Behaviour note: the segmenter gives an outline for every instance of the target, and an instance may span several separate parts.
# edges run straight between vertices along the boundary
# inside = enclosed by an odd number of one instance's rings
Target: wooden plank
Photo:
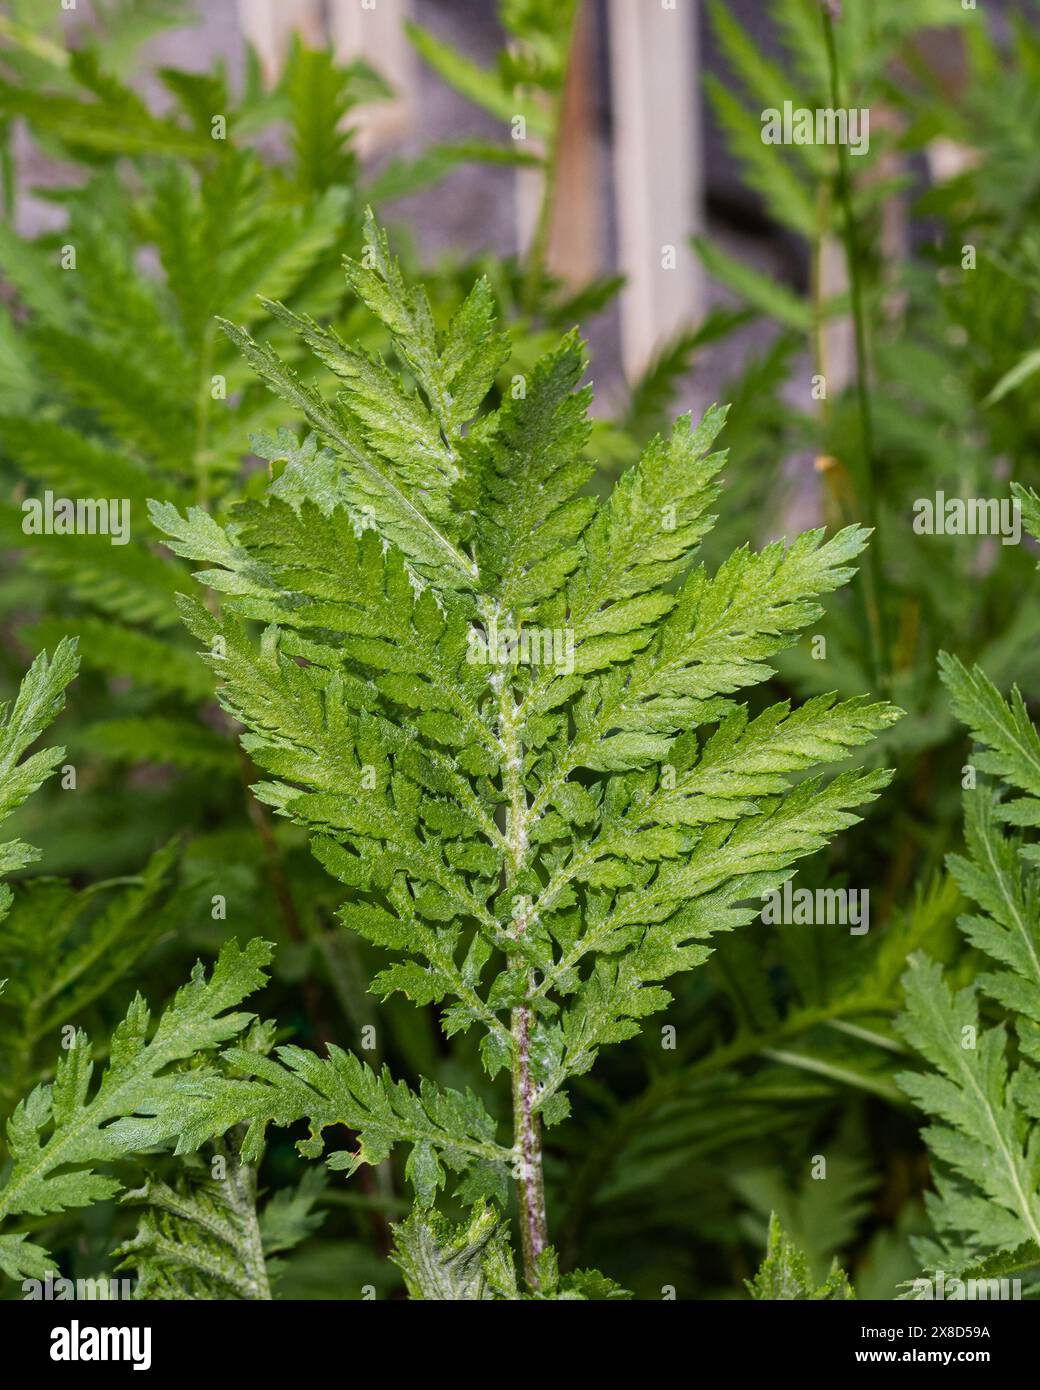
[[[703,177],[698,90],[697,0],[609,0],[609,47],[614,120],[614,198],[619,250],[619,267],[629,278],[621,299],[622,359],[629,380],[639,377],[662,342],[699,317],[703,306],[703,277],[688,238],[703,225]]]
[[[239,21],[243,36],[257,49],[265,79],[269,85],[274,83],[281,71],[293,31],[298,32],[309,46],[322,46],[325,42],[324,20],[321,0],[238,0]]]
[[[399,141],[412,130],[415,118],[418,76],[414,52],[405,34],[404,26],[411,13],[411,0],[329,0],[328,13],[329,31],[336,57],[345,63],[362,57],[395,89],[395,99],[360,108],[351,113],[351,121],[358,130],[359,149],[363,155]]]

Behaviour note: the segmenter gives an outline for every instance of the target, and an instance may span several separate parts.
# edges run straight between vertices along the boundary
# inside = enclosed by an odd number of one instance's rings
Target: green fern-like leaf
[[[965,790],[966,854],[949,856],[951,873],[979,911],[959,919],[967,940],[998,968],[980,972],[972,985],[952,992],[937,964],[923,957],[914,957],[905,980],[907,1007],[900,1030],[932,1069],[899,1077],[900,1085],[933,1120],[924,1133],[935,1163],[935,1190],[927,1203],[938,1240],[919,1242],[918,1252],[926,1268],[956,1274],[995,1264],[1020,1247],[1040,1251],[1040,1184],[1037,1177],[1040,1124],[1040,876],[1036,846],[1026,838],[1037,825],[1036,733],[1017,689],[1007,703],[979,668],[971,671],[945,654],[939,664],[955,711],[983,747],[974,757],[975,766],[1000,778],[1006,788],[982,785]],[[1002,1021],[988,1027],[980,1016],[979,991],[992,1001]],[[1017,1032],[1017,1059],[1009,1045],[1008,1026]],[[1005,800],[1004,789],[1024,793]]]
[[[327,1160],[331,1168],[353,1172],[361,1165],[382,1163],[397,1142],[412,1145],[407,1170],[422,1204],[429,1207],[446,1178],[444,1163],[455,1172],[477,1167],[474,1177],[501,1192],[510,1151],[494,1142],[494,1124],[480,1100],[470,1092],[443,1090],[426,1080],[417,1093],[391,1077],[386,1069],[377,1074],[353,1055],[332,1046],[324,1060],[298,1047],[282,1046],[271,1059],[244,1048],[226,1050],[224,1060],[238,1074],[186,1073],[173,1093],[164,1093],[164,1106],[149,1127],[153,1142],[176,1138],[176,1153],[190,1153],[208,1138],[245,1124],[240,1154],[246,1163],[259,1161],[268,1125],[288,1126],[303,1118],[309,1120],[311,1136],[297,1145],[303,1155],[314,1158],[323,1151],[323,1130],[340,1124],[358,1133],[356,1152],[334,1151]]]
[[[64,748],[55,747],[23,757],[29,748],[64,707],[64,691],[78,671],[75,640],[61,639],[50,659],[44,651],[35,660],[21,684],[13,706],[0,710],[0,819],[5,819],[27,799],[55,770],[65,753]],[[38,851],[19,840],[0,845],[0,873],[11,873],[37,858]],[[6,914],[10,904],[10,889],[4,884],[0,889],[0,917]]]
[[[752,1280],[746,1282],[751,1298],[755,1300],[784,1301],[842,1301],[856,1298],[846,1275],[835,1262],[826,1280],[820,1285],[811,1277],[807,1257],[794,1243],[784,1230],[775,1212],[770,1218],[768,1242],[766,1256]]]
[[[252,1015],[234,1011],[244,998],[261,986],[270,952],[266,944],[256,940],[243,949],[232,940],[225,945],[208,979],[200,964],[161,1015],[149,1038],[149,1010],[139,994],[111,1038],[107,1065],[97,1085],[93,1083],[94,1066],[90,1041],[81,1029],[58,1061],[53,1082],[37,1085],[15,1109],[6,1126],[12,1164],[0,1189],[0,1224],[45,1217],[111,1197],[120,1190],[120,1182],[100,1169],[148,1145],[148,1127],[133,1117],[158,1105],[173,1080],[171,1068],[196,1054],[213,1050],[241,1033]],[[7,1273],[35,1278],[46,1257],[40,1246],[28,1247],[22,1232],[6,1231],[0,1234],[0,1255]]]
[[[341,381],[331,403],[284,360],[237,328],[231,333],[268,384],[311,422],[323,447],[279,436],[286,467],[266,497],[233,509],[224,525],[207,513],[156,503],[152,515],[177,553],[204,566],[198,577],[222,596],[221,613],[185,600],[181,610],[220,679],[223,705],[245,728],[243,745],[268,778],[254,789],[261,800],[311,832],[315,854],[348,891],[342,921],[393,957],[372,988],[441,1007],[447,1034],[478,1028],[487,1073],[512,1072],[522,1170],[537,1169],[539,1127],[565,1117],[567,1081],[589,1070],[602,1046],[627,1039],[672,998],[661,982],[706,960],[711,937],[751,920],[759,897],[856,819],[855,808],[876,797],[889,775],[846,770],[826,781],[819,769],[846,760],[898,716],[891,706],[828,696],[750,716],[733,694],[771,676],[770,659],[821,613],[820,599],[847,581],[868,534],[858,527],[735,552],[713,575],[696,563],[725,456],[711,449],[726,416],[716,409],[653,440],[603,503],[586,494],[589,392],[580,387],[585,357],[573,334],[539,361],[500,408],[482,409],[506,350],[480,284],[442,332],[435,331],[425,294],[407,286],[382,234],[370,220],[368,254],[346,272],[355,291],[386,324],[407,378],[307,320],[270,307]],[[425,1208],[445,1181],[442,1163],[465,1170],[470,1197],[497,1189],[508,1157],[482,1107],[424,1086],[417,1095],[334,1050],[322,1061],[295,1048],[274,1059],[234,1060],[253,1080],[199,1074],[186,1081],[175,1126],[183,1147],[247,1122],[249,1154],[267,1125],[311,1118],[313,1153],[318,1129],[340,1120],[362,1133],[360,1149],[344,1166],[382,1159],[396,1138],[413,1145],[408,1169]],[[529,1249],[525,1277],[536,1292],[540,1277]],[[258,644],[246,623],[265,625]]]
[[[136,1271],[135,1298],[143,1300],[234,1299],[253,1301],[271,1299],[279,1268],[277,1253],[288,1251],[308,1237],[321,1224],[322,1214],[314,1210],[325,1185],[320,1171],[307,1170],[296,1188],[282,1188],[261,1206],[258,1196],[256,1168],[242,1162],[233,1147],[218,1144],[212,1156],[186,1158],[173,1185],[150,1175],[141,1187],[124,1193],[121,1202],[144,1207],[135,1236],[114,1252],[123,1259],[119,1267]]]
[[[494,1209],[481,1203],[460,1226],[453,1228],[436,1212],[418,1211],[394,1228],[395,1246],[391,1258],[401,1268],[410,1298],[418,1300],[482,1301],[496,1299],[496,1289],[516,1287],[507,1229]]]

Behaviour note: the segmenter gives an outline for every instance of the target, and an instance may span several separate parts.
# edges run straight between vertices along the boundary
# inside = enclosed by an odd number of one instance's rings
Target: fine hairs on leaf
[[[333,1153],[332,1166],[352,1171],[405,1143],[418,1212],[398,1233],[398,1254],[414,1296],[507,1297],[498,1215],[515,1183],[523,1286],[532,1297],[586,1296],[556,1274],[542,1185],[542,1132],[568,1116],[567,1085],[672,998],[663,982],[706,961],[712,937],[750,922],[764,893],[783,884],[799,861],[851,826],[890,779],[886,771],[822,770],[847,761],[899,716],[893,706],[823,695],[799,707],[778,703],[753,716],[736,695],[772,675],[771,660],[821,614],[820,599],[847,581],[869,535],[859,526],[736,551],[712,574],[696,558],[710,525],[725,456],[712,448],[726,415],[716,408],[653,439],[604,502],[591,495],[585,352],[573,333],[544,355],[496,409],[485,400],[510,351],[480,280],[444,327],[436,324],[426,292],[406,283],[382,231],[369,215],[364,256],[346,264],[352,289],[388,329],[400,369],[276,303],[269,310],[312,351],[320,367],[294,366],[242,328],[225,328],[270,389],[306,417],[315,436],[297,447],[265,496],[232,508],[224,525],[204,511],[154,503],[153,518],[175,552],[203,566],[197,577],[220,596],[220,611],[183,599],[182,612],[218,677],[223,708],[243,725],[242,744],[266,777],[253,790],[274,811],[309,832],[316,857],[344,887],[343,924],[389,954],[371,989],[437,1007],[447,1036],[477,1030],[486,1078],[508,1077],[514,1132],[504,1141],[481,1092],[448,1090],[425,1078],[417,1090],[332,1045],[324,1057],[290,1045],[264,1057],[231,1048],[224,1068],[204,1065],[180,1079],[173,1115],[157,1106],[152,1134],[176,1137],[182,1153],[244,1124],[243,1157],[254,1162],[268,1126],[310,1122],[302,1153],[320,1155],[323,1129],[342,1122],[359,1136],[353,1153]],[[473,1218],[450,1230],[430,1213],[448,1185]],[[339,379],[332,398],[308,379],[323,366]]]

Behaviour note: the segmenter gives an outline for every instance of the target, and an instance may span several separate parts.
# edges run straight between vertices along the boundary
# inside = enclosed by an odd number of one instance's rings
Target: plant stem
[[[0,192],[3,204],[3,223],[13,228],[15,219],[17,182],[11,138],[11,121],[5,117],[0,123]]]
[[[367,1025],[373,1028],[376,1041],[372,1048],[368,1049],[371,1062],[378,1068],[382,1060],[382,1048],[378,1041],[377,1014],[367,990],[359,955],[357,937],[343,928],[325,923],[316,911],[301,915],[301,922],[306,938],[324,962],[330,986],[344,1021],[358,1036]]]
[[[514,1043],[513,1084],[514,1136],[516,1155],[516,1176],[521,1225],[521,1238],[526,1280],[533,1289],[538,1287],[538,1258],[547,1245],[547,1232],[542,1165],[540,1122],[533,1110],[534,1084],[530,1068],[530,1034],[531,1008],[525,1003],[513,1010],[511,1021]]]
[[[545,173],[542,197],[535,229],[528,252],[522,290],[522,307],[527,314],[533,314],[538,305],[551,236],[555,205],[559,155],[559,132],[555,129],[550,138],[545,158]]]
[[[35,33],[30,29],[5,16],[0,15],[0,37],[13,46],[21,49],[38,60],[46,62],[60,69],[67,69],[70,64],[70,55],[62,46]]]
[[[535,1109],[535,1082],[531,1068],[531,1030],[534,1013],[531,1002],[536,983],[532,970],[525,975],[524,999],[511,1010],[512,1060],[512,1099],[514,1123],[514,1173],[517,1189],[525,1277],[531,1289],[538,1289],[538,1259],[548,1243],[542,1168],[540,1121]],[[504,790],[507,798],[507,835],[506,892],[520,887],[528,850],[527,821],[529,810],[523,779],[523,757],[517,725],[518,708],[504,671],[491,679],[497,687]],[[519,941],[528,925],[531,909],[528,899],[518,896],[513,899],[513,936]],[[489,636],[493,650],[497,650],[499,612],[489,615]],[[509,970],[520,970],[524,958],[517,952],[508,958]]]
[[[866,524],[873,529],[873,537],[864,557],[862,575],[867,630],[875,681],[884,687],[887,682],[882,610],[880,595],[881,544],[878,532],[874,480],[874,439],[870,395],[866,321],[863,298],[860,253],[852,196],[852,185],[847,147],[839,141],[836,146],[838,163],[838,194],[843,216],[843,230],[855,340],[856,366],[856,387],[860,431],[861,463],[857,487]],[[833,109],[841,109],[840,71],[832,15],[825,5],[821,10]]]
[[[827,360],[826,331],[824,317],[824,254],[830,222],[830,208],[829,185],[826,180],[821,180],[816,202],[817,225],[811,251],[812,348],[815,374],[827,380]],[[830,397],[825,393],[820,403],[820,415],[825,433],[830,417]]]
[[[224,1158],[226,1164],[225,1185],[227,1198],[237,1217],[240,1237],[239,1247],[243,1262],[245,1278],[251,1299],[268,1302],[272,1297],[256,1211],[257,1181],[256,1167],[242,1162],[238,1154],[230,1151],[223,1141],[217,1140],[214,1146],[218,1155]]]
[[[200,352],[200,371],[195,406],[196,429],[194,451],[198,505],[207,512],[210,507],[210,473],[209,440],[213,356],[214,358],[216,326],[212,318],[206,325]]]

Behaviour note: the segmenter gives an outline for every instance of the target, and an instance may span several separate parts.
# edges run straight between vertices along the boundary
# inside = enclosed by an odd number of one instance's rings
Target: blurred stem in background
[[[860,435],[860,466],[857,472],[857,488],[863,520],[874,532],[862,565],[859,585],[865,612],[865,625],[875,686],[879,693],[888,689],[887,665],[881,588],[882,560],[874,486],[874,443],[870,394],[866,315],[863,301],[862,266],[853,198],[848,146],[839,140],[836,145],[838,198],[842,212],[842,222],[855,341],[856,385]],[[841,8],[824,3],[821,11],[831,93],[831,103],[834,111],[843,110],[840,67],[834,30],[834,15]]]
[[[549,130],[545,149],[541,200],[531,243],[527,253],[522,293],[522,306],[525,312],[532,315],[537,312],[541,302],[553,227],[560,168],[560,162],[569,83],[573,72],[573,62],[583,7],[582,0],[570,0],[570,13],[565,30],[562,73],[555,91],[543,93],[542,100],[548,108],[547,114]]]

